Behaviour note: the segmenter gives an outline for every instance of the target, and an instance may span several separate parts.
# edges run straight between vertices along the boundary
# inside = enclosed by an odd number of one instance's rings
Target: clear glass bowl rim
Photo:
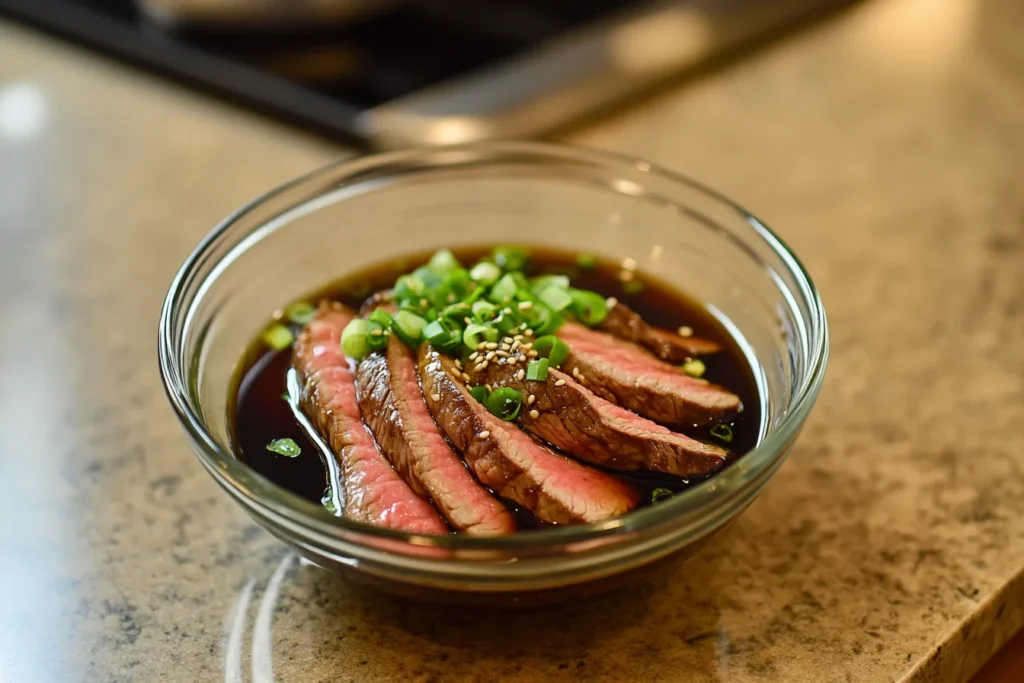
[[[712,518],[719,507],[736,509],[736,498],[753,497],[787,454],[787,446],[805,421],[823,382],[828,356],[828,327],[820,295],[803,265],[779,236],[747,210],[723,195],[686,176],[625,154],[561,144],[505,141],[419,148],[381,153],[334,162],[280,185],[237,209],[205,236],[184,262],[171,283],[161,309],[158,333],[158,357],[161,376],[169,401],[196,448],[201,464],[228,491],[265,516],[277,517],[314,538],[350,542],[364,536],[454,550],[499,552],[587,543],[647,531],[671,521],[703,514]],[[354,195],[361,184],[369,193],[387,183],[389,168],[427,170],[464,165],[468,162],[499,163],[513,159],[519,163],[557,162],[599,167],[613,178],[617,171],[635,173],[638,168],[648,175],[703,195],[735,212],[786,266],[810,315],[805,321],[810,351],[805,374],[797,382],[784,415],[753,450],[742,456],[743,467],[732,466],[665,501],[600,524],[577,525],[525,532],[503,537],[483,538],[454,534],[443,536],[418,535],[376,527],[333,516],[324,509],[265,478],[223,449],[206,428],[189,395],[188,364],[180,364],[176,332],[177,323],[190,319],[184,306],[188,287],[216,244],[238,222],[269,200],[330,177],[332,193],[346,186]],[[690,520],[696,526],[719,526],[710,519]],[[609,181],[604,189],[621,194]],[[216,263],[207,278],[218,275]],[[253,227],[248,234],[258,231],[265,223]]]

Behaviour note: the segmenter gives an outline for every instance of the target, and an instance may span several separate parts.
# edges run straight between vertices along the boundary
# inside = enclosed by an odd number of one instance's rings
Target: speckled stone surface
[[[0,22],[0,440],[0,682],[231,681],[738,681],[962,681],[1024,622],[1024,46],[1024,5],[1018,2],[875,0],[572,135],[575,142],[633,153],[698,177],[738,199],[778,229],[815,275],[830,314],[834,351],[826,387],[793,456],[756,504],[697,558],[671,569],[669,580],[570,609],[493,617],[425,608],[381,599],[298,561],[234,507],[195,462],[163,397],[154,360],[158,306],[175,269],[199,238],[229,210],[267,188],[350,152],[30,32]]]

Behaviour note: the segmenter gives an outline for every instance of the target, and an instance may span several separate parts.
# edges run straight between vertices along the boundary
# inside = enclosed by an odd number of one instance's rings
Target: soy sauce
[[[695,335],[719,342],[724,350],[701,358],[706,367],[703,378],[732,390],[743,401],[743,410],[731,424],[733,440],[726,445],[710,434],[709,427],[683,432],[702,441],[725,445],[731,451],[730,464],[758,444],[762,410],[753,368],[722,324],[702,306],[671,287],[638,273],[631,286],[622,282],[622,265],[563,252],[531,248],[527,275],[568,274],[573,286],[616,298],[641,315],[649,323],[671,331],[687,325]],[[291,359],[291,349],[273,351],[259,338],[255,339],[238,365],[229,415],[231,446],[240,459],[259,473],[283,487],[310,500],[320,502],[328,482],[314,444],[305,437],[285,399],[286,375]],[[391,287],[397,277],[428,261],[430,253],[381,264],[353,273],[304,299],[314,304],[323,299],[335,300],[357,309],[371,293]],[[650,504],[656,488],[679,492],[694,481],[654,472],[613,473],[641,490],[641,505]],[[301,455],[289,458],[267,450],[267,443],[279,438],[291,438],[301,449]],[[467,267],[489,253],[490,249],[452,250]],[[505,501],[523,528],[541,526],[529,512]]]

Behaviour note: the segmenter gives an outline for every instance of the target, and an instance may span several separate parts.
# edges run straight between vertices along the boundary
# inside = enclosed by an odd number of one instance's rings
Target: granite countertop
[[[491,617],[411,606],[374,597],[297,560],[231,503],[196,463],[163,396],[154,361],[157,308],[173,273],[197,240],[230,209],[268,188],[350,151],[10,24],[0,23],[0,383],[0,681],[81,681],[419,681],[962,681],[1024,622],[1024,114],[1024,3],[874,0],[573,134],[573,142],[637,154],[705,180],[766,218],[800,254],[821,287],[833,330],[833,356],[824,391],[794,454],[755,505],[698,557],[676,568],[670,582],[559,611]]]

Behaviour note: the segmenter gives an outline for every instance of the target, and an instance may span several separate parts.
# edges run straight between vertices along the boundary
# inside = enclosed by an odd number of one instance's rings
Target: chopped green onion
[[[712,427],[710,431],[711,435],[726,443],[731,443],[733,439],[733,431],[730,425],[724,424],[719,424]]]
[[[605,298],[595,292],[570,288],[569,293],[573,300],[572,309],[581,322],[591,327],[599,325],[606,317],[608,308]]]
[[[528,252],[525,248],[516,246],[501,246],[496,248],[493,253],[493,259],[495,264],[506,271],[521,271],[526,266],[528,259]]]
[[[377,350],[385,348],[388,342],[388,329],[376,321],[370,320],[367,325],[366,343],[370,350]]]
[[[397,300],[402,301],[421,298],[425,290],[425,283],[419,278],[413,275],[405,275],[399,277],[396,281],[394,289],[394,295]]]
[[[482,297],[487,292],[487,287],[482,284],[478,284],[469,294],[465,299],[463,303],[472,304]]]
[[[286,310],[286,316],[292,322],[299,325],[304,325],[312,321],[316,312],[316,308],[311,304],[305,301],[301,301],[292,304]]]
[[[381,308],[377,308],[369,315],[368,320],[379,324],[382,328],[386,328],[390,327],[392,320],[391,315],[385,310]]]
[[[280,439],[276,439],[267,444],[266,449],[279,455],[292,458],[301,455],[301,449],[295,441],[289,438],[284,438]]]
[[[412,276],[417,278],[423,282],[426,291],[437,287],[443,280],[442,274],[435,271],[427,266],[421,266],[413,271]]]
[[[431,322],[426,325],[423,330],[423,335],[426,340],[432,344],[439,347],[444,348],[450,344],[453,335],[451,330],[439,319]]]
[[[461,264],[451,251],[446,249],[443,249],[436,252],[431,258],[427,265],[434,272],[442,275],[461,268]]]
[[[494,264],[486,261],[481,261],[472,268],[469,273],[471,279],[485,286],[489,286],[495,283],[501,277],[502,273],[500,268]]]
[[[492,320],[498,310],[494,304],[486,301],[477,301],[472,304],[473,318],[476,322],[481,323]]]
[[[522,406],[522,395],[519,391],[509,388],[499,388],[490,394],[486,399],[484,403],[485,407],[494,415],[504,420],[510,421],[516,418]]]
[[[480,385],[480,386],[471,387],[470,392],[471,396],[478,402],[482,404],[485,402],[489,394],[485,386]]]
[[[674,495],[672,491],[668,489],[664,488],[657,488],[652,491],[651,498],[652,503],[657,503],[666,500],[670,498]]]
[[[548,375],[549,359],[545,358],[540,358],[535,360],[530,361],[526,370],[526,380],[531,381],[545,381]]]
[[[491,290],[489,298],[493,303],[503,304],[512,300],[518,289],[516,281],[511,274],[507,274],[500,278]]]
[[[539,337],[533,344],[533,349],[537,351],[539,355],[546,358],[549,362],[550,366],[557,367],[561,365],[567,358],[570,350],[568,344],[563,340],[557,337],[550,335]]]
[[[503,311],[499,317],[495,318],[492,322],[497,328],[501,334],[506,335],[511,333],[520,327],[521,321],[514,313],[510,314]]]
[[[564,322],[564,317],[553,311],[545,306],[531,308],[530,316],[526,319],[535,335],[547,335],[556,331]]]
[[[360,361],[369,351],[369,346],[367,342],[368,327],[369,325],[367,321],[359,318],[356,318],[349,322],[343,331],[341,337],[341,345],[345,355]]]
[[[467,326],[463,333],[462,340],[465,345],[471,349],[476,349],[482,342],[493,342],[497,340],[498,332],[495,328],[474,323]]]
[[[631,295],[635,295],[641,293],[645,288],[643,281],[635,278],[623,283],[622,288],[624,292]]]
[[[584,269],[591,270],[597,267],[598,261],[596,257],[590,254],[585,253],[581,253],[576,257],[576,262],[579,267]]]
[[[530,282],[531,291],[535,294],[539,294],[550,286],[554,286],[564,290],[570,288],[570,280],[568,276],[564,275],[543,275],[531,279]]]
[[[396,313],[393,317],[393,323],[392,328],[407,345],[414,347],[418,346],[423,330],[427,323],[425,319],[411,312],[402,310]]]
[[[700,378],[704,375],[706,368],[704,362],[699,359],[690,359],[680,366],[681,370],[688,375],[695,378]]]
[[[322,495],[321,502],[324,508],[333,515],[338,515],[338,511],[335,505],[333,495],[331,489],[327,488]]]
[[[540,300],[551,309],[555,311],[563,311],[573,303],[573,297],[563,289],[556,286],[547,286],[539,295]]]
[[[262,336],[263,341],[271,348],[278,352],[291,346],[294,341],[294,335],[290,328],[281,324],[276,324],[267,329]]]
[[[461,302],[444,307],[437,316],[442,320],[454,326],[460,327],[465,324],[465,320],[472,312],[471,307]]]
[[[460,300],[468,294],[472,281],[469,274],[465,269],[458,268],[447,273],[438,292],[447,296],[454,295],[455,298]]]

